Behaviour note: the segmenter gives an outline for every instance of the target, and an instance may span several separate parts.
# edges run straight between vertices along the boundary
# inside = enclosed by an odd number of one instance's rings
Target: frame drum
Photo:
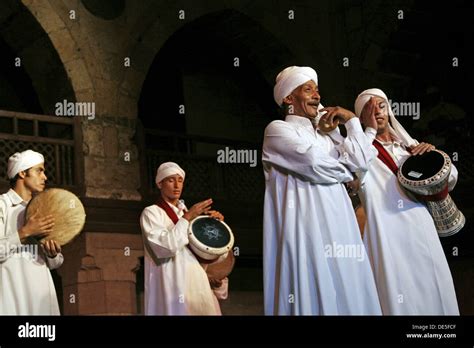
[[[84,206],[76,195],[64,189],[53,188],[41,192],[31,199],[26,209],[26,221],[37,212],[39,216],[53,215],[55,222],[53,230],[44,240],[55,240],[62,246],[68,243],[81,232],[84,226],[86,217]]]

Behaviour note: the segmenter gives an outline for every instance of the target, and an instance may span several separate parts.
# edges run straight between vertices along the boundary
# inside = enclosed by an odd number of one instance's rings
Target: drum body
[[[36,213],[41,217],[49,215],[53,215],[55,222],[52,232],[42,240],[56,240],[61,246],[68,243],[81,232],[84,226],[86,216],[84,207],[82,203],[76,195],[66,190],[54,188],[41,192],[31,199],[26,209],[26,220]]]
[[[439,150],[432,150],[421,155],[411,156],[403,163],[398,172],[398,180],[403,187],[416,195],[418,199],[424,201],[433,219],[439,236],[442,237],[453,235],[461,230],[465,223],[465,218],[461,211],[458,209],[448,193],[448,181],[451,169],[451,160],[447,154]]]
[[[199,216],[190,223],[188,234],[189,244],[191,249],[196,255],[205,260],[213,261],[226,254],[232,249],[234,242],[234,237],[231,230],[228,225],[221,221],[207,216]]]

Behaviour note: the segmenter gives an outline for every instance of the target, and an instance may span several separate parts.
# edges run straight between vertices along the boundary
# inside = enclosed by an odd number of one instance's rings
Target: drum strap
[[[390,155],[384,147],[376,140],[374,140],[373,143],[374,147],[378,150],[378,155],[377,157],[396,175],[397,175],[398,169],[398,167]]]

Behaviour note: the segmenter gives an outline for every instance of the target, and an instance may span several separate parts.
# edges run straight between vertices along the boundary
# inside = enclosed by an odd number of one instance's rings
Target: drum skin
[[[213,261],[225,254],[232,248],[234,242],[234,238],[231,230],[228,225],[222,221],[206,216],[199,216],[191,222],[188,232],[189,243],[191,250],[201,258],[205,260]]]
[[[62,246],[73,240],[82,230],[84,226],[86,217],[84,206],[76,195],[64,189],[53,188],[44,191],[36,195],[29,203],[26,209],[26,221],[37,212],[40,217],[51,215],[54,217],[54,223],[53,231],[46,237],[42,240],[55,240]]]
[[[200,216],[192,221],[189,227],[188,235],[189,241],[189,247],[205,270],[209,278],[221,280],[228,276],[231,272],[235,263],[235,259],[232,248],[234,243],[234,236],[229,226],[223,222],[207,216]]]
[[[451,169],[451,161],[448,155],[442,151],[438,150],[433,150],[420,155],[409,157],[401,166],[398,172],[398,180],[402,187],[415,194],[418,199],[425,203],[433,219],[437,232],[440,237],[445,237],[453,235],[459,232],[465,226],[465,218],[448,193],[448,182]]]

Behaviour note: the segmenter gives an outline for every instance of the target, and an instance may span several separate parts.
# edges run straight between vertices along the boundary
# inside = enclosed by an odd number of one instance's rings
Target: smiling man
[[[211,209],[212,199],[205,200],[194,205],[188,210],[180,198],[182,193],[185,177],[185,172],[179,165],[173,162],[167,162],[160,165],[157,171],[155,182],[160,191],[160,196],[157,203],[144,209],[140,219],[145,249],[145,315],[221,315],[218,299],[223,299],[227,298],[228,279],[209,279],[205,270],[188,246],[188,230],[190,222],[200,215],[205,214],[220,220],[224,219],[223,215]]]
[[[274,91],[275,102],[284,110],[286,116],[284,121],[279,120],[271,122],[265,129],[262,158],[266,183],[264,210],[264,279],[265,313],[269,315],[377,315],[381,312],[372,272],[362,242],[353,208],[344,184],[353,181],[352,172],[366,170],[369,161],[375,154],[363,132],[359,120],[348,110],[338,107],[321,108],[317,74],[312,68],[292,66],[285,69],[277,75]],[[327,112],[325,116],[328,120],[337,117],[347,130],[347,138],[342,138],[337,129],[327,134],[321,131],[317,125],[318,110]],[[330,248],[347,250],[360,249],[363,255],[338,253]]]
[[[54,220],[52,216],[39,216],[35,214],[25,223],[25,213],[26,207],[33,194],[44,191],[47,178],[45,174],[44,157],[40,153],[29,150],[20,153],[16,153],[9,158],[8,165],[8,176],[11,188],[8,192],[0,196],[0,315],[60,315],[59,308],[53,281],[49,269],[55,269],[61,266],[64,260],[59,244],[52,240],[42,243],[38,243],[38,238],[46,237],[51,232],[54,225]]]

